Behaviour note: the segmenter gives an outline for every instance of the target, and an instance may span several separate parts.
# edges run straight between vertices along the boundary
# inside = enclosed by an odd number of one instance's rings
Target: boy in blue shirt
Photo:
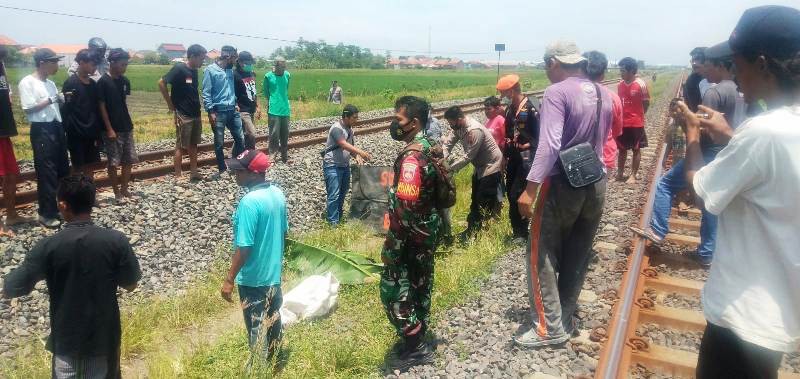
[[[265,173],[270,165],[269,156],[257,150],[246,150],[234,159],[224,160],[227,166],[235,176],[238,185],[248,188],[248,193],[240,200],[233,218],[233,241],[234,253],[230,269],[222,286],[221,295],[225,300],[232,302],[231,294],[235,283],[239,286],[239,295],[251,349],[255,352],[258,347],[267,359],[274,354],[280,342],[282,330],[279,310],[282,304],[281,281],[282,260],[288,224],[286,201],[283,191],[265,179]]]

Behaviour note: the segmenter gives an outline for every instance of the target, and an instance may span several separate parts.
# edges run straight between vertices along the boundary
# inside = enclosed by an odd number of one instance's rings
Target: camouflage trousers
[[[382,253],[382,259],[385,266],[380,280],[380,296],[389,321],[395,328],[398,335],[404,339],[415,337],[419,338],[423,337],[427,329],[430,311],[434,268],[434,252],[436,248],[435,244],[415,243],[408,241],[395,241],[390,231]]]

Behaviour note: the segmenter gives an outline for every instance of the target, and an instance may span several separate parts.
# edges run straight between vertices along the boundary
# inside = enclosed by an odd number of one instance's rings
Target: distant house
[[[466,63],[465,64],[465,68],[472,69],[485,69],[490,68],[490,66],[482,62],[478,61],[470,61]]]
[[[17,47],[19,46],[17,42],[14,40],[4,35],[0,35],[0,45],[8,46]]]
[[[206,55],[207,57],[207,62],[209,63],[213,63],[220,56],[220,52],[217,50],[215,49],[211,49],[213,50],[208,51]]]
[[[462,69],[466,66],[462,60],[454,58],[432,58],[421,55],[415,56],[402,56],[395,58],[391,58],[387,60],[387,66],[396,69],[422,68],[433,69]]]
[[[160,54],[165,55],[170,58],[170,60],[177,58],[181,58],[185,57],[186,53],[186,48],[181,44],[163,43],[158,47],[157,52]]]

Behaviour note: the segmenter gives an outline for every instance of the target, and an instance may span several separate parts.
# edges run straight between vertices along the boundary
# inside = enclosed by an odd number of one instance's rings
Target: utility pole
[[[497,69],[497,80],[499,80],[500,70],[500,66],[501,52],[506,50],[505,49],[505,44],[495,44],[495,52],[496,50],[498,54]]]
[[[427,50],[428,54],[427,54],[430,59],[431,57],[431,33],[432,29],[430,25],[429,24],[428,42],[428,48]]]

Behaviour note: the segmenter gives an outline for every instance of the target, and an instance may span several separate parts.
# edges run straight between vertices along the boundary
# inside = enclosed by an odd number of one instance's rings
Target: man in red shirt
[[[627,150],[633,150],[631,170],[627,183],[635,183],[638,173],[641,157],[640,149],[647,146],[646,136],[644,128],[645,114],[649,106],[649,94],[645,81],[636,77],[638,70],[638,65],[635,59],[627,57],[618,62],[622,79],[618,86],[618,94],[622,101],[623,107],[623,134],[616,138],[619,151],[616,181],[623,181]]]

